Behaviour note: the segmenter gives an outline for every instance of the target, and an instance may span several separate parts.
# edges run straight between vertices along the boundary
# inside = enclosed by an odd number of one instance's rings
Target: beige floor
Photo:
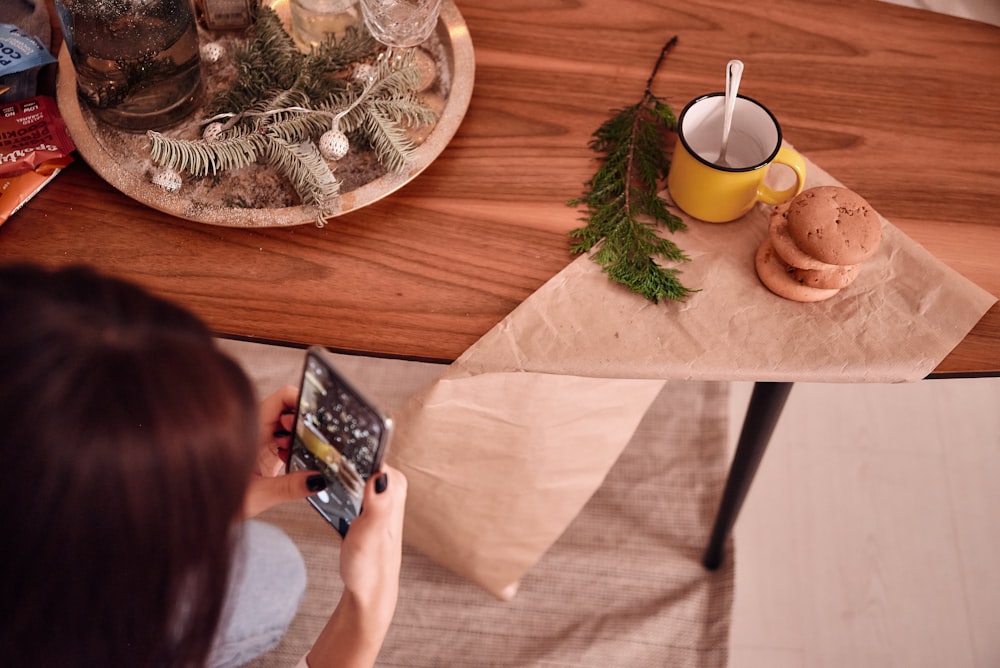
[[[736,589],[731,632],[730,668],[1000,667],[1000,379],[948,379],[904,385],[795,385],[736,527]],[[734,444],[752,385],[732,384],[730,439]]]

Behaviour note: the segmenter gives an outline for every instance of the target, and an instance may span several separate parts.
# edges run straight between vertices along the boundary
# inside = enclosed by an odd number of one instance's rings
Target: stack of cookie
[[[880,217],[864,199],[849,189],[833,186],[819,186],[804,191],[788,202],[775,208],[770,219],[768,235],[759,246],[755,259],[756,271],[762,283],[775,294],[790,300],[802,302],[816,302],[831,298],[852,283],[860,272],[861,264],[877,251],[882,237]]]

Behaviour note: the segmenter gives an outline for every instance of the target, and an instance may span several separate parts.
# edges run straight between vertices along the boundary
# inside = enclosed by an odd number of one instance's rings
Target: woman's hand
[[[403,520],[408,482],[402,472],[384,465],[382,472],[373,476],[366,484],[361,515],[353,520],[341,547],[340,568],[344,589],[340,602],[306,659],[311,668],[336,667],[343,668],[368,667],[374,665],[395,611],[398,596],[401,561]]]
[[[258,445],[257,465],[251,480],[244,503],[244,518],[252,517],[278,504],[307,497],[324,489],[327,484],[323,476],[313,471],[300,471],[284,474],[290,446],[296,405],[298,398],[298,387],[284,386],[262,401],[259,408],[260,424],[260,441]]]
[[[377,610],[387,612],[386,626],[395,608],[401,563],[402,537],[407,481],[403,473],[384,464],[381,473],[372,476],[366,484],[361,514],[353,520],[341,547],[340,558],[340,573],[346,590],[356,598],[358,603],[373,612]]]

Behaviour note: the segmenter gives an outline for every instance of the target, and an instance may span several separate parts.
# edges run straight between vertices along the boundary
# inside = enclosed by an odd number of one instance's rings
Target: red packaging
[[[65,124],[53,99],[47,96],[34,97],[0,105],[0,178],[8,178],[36,170],[50,162],[65,163],[75,147],[65,128]]]

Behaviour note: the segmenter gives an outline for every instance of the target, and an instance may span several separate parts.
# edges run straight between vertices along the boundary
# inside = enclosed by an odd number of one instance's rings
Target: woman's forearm
[[[395,600],[363,605],[349,590],[345,590],[341,599],[306,658],[309,668],[371,668],[374,664],[389,628],[395,606]]]

